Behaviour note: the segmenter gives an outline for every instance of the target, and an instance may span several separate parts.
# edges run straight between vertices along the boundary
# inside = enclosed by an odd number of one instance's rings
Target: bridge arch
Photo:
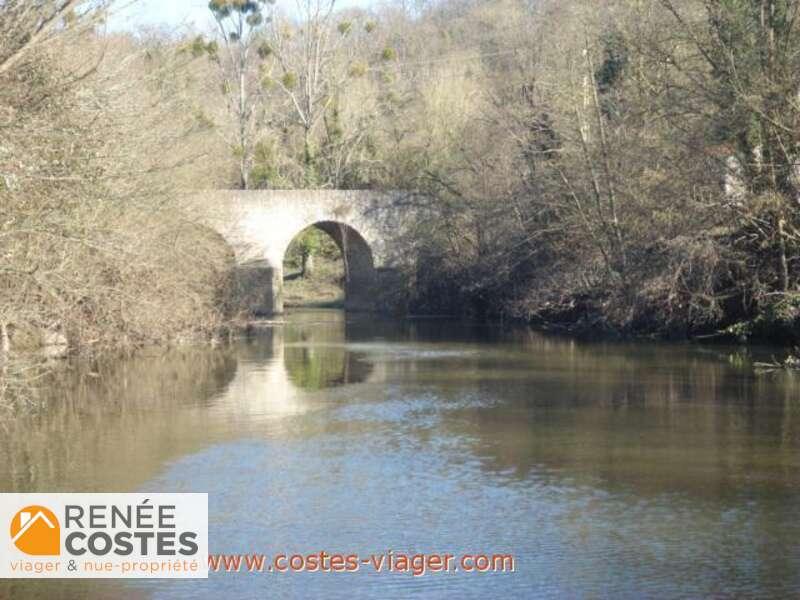
[[[282,266],[291,243],[303,232],[312,227],[324,232],[332,239],[340,251],[344,265],[344,278],[345,308],[349,310],[366,311],[374,309],[375,287],[377,280],[377,273],[372,249],[366,239],[353,226],[341,221],[326,220],[314,222],[294,233],[282,252],[282,256],[280,260],[281,282],[283,277]]]
[[[328,233],[339,246],[348,264],[348,275],[346,285],[346,308],[360,310],[402,311],[404,282],[403,268],[412,254],[409,238],[416,218],[416,209],[410,208],[412,195],[407,193],[342,190],[275,190],[241,191],[225,190],[192,193],[191,202],[203,220],[221,234],[234,249],[236,261],[235,302],[241,311],[261,316],[283,312],[283,262],[286,251],[294,238],[305,229],[314,226]]]

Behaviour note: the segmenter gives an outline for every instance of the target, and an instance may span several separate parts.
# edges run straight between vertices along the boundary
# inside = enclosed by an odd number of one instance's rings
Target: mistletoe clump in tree
[[[271,20],[271,9],[276,0],[211,0],[209,7],[217,24],[222,52],[218,44],[208,44],[207,50],[213,62],[218,66],[221,79],[221,89],[226,99],[228,113],[233,117],[234,125],[229,143],[239,165],[239,186],[243,189],[248,189],[254,153],[257,146],[257,126],[263,115],[263,102],[261,87],[258,83],[260,63],[267,57],[262,33],[265,24]]]

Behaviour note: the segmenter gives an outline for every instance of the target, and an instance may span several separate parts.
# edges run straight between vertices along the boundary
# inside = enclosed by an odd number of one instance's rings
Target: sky
[[[119,0],[119,4],[113,11],[110,21],[110,29],[119,30],[134,29],[141,26],[159,26],[164,25],[175,28],[192,25],[202,29],[211,24],[208,6],[208,0],[136,0]],[[377,0],[338,0],[339,8],[360,7],[366,7],[377,4]],[[291,11],[295,4],[295,0],[277,0],[279,6],[283,6],[287,11]]]

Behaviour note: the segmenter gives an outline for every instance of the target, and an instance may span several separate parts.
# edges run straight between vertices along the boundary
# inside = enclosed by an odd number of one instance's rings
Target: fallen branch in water
[[[789,354],[783,361],[777,360],[773,357],[773,361],[769,363],[756,362],[754,365],[757,370],[761,372],[772,372],[780,370],[800,370],[800,347],[794,349],[794,354]]]

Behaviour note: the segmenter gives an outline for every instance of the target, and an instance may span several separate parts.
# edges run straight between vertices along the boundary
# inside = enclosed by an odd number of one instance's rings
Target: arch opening
[[[304,229],[293,237],[283,253],[283,304],[288,307],[341,307],[351,311],[370,311],[375,309],[375,292],[376,272],[372,250],[361,234],[351,226],[337,221],[319,221]]]

